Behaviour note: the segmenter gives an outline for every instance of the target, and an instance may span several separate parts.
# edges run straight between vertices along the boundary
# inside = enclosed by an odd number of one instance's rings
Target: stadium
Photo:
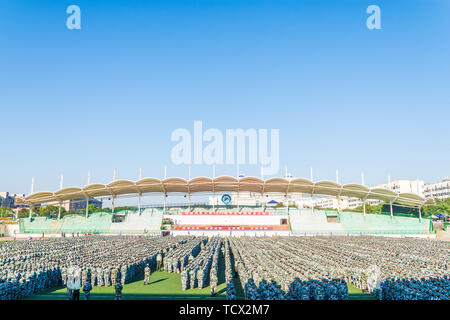
[[[359,315],[347,300],[375,300],[380,304],[444,311],[441,307],[421,308],[420,300],[450,300],[450,183],[449,79],[450,35],[450,1],[404,0],[369,2],[324,0],[192,1],[0,1],[0,31],[2,150],[0,177],[0,299],[4,305],[37,305],[15,311],[30,310],[30,317],[54,312],[53,306],[45,309],[46,301],[60,300],[66,314],[81,300],[104,300],[98,304],[81,301],[77,312],[84,317],[89,304],[103,315],[117,307],[133,316],[141,303],[145,317],[161,310],[165,319],[172,313],[197,319],[206,314],[181,313],[181,305],[195,308],[232,305],[238,308],[270,306],[266,319],[277,319],[292,306],[298,318],[309,304],[316,315],[327,309],[336,317],[342,306],[350,305],[348,315]],[[324,301],[331,308],[319,308],[316,301]],[[214,316],[226,315],[221,308]]]
[[[180,178],[145,178],[137,181],[117,180],[110,183],[64,188],[54,192],[37,192],[16,200],[18,204],[27,205],[31,208],[29,217],[19,219],[18,223],[3,226],[14,239],[29,239],[5,243],[1,248],[5,268],[12,267],[12,272],[3,271],[2,295],[3,299],[68,299],[71,284],[78,281],[80,290],[87,282],[94,288],[87,293],[88,299],[122,299],[122,289],[124,299],[190,299],[315,300],[378,299],[406,300],[425,299],[448,299],[449,242],[437,241],[432,220],[421,216],[421,208],[434,203],[412,193],[399,193],[381,188],[369,188],[356,183],[341,185],[332,181],[314,181],[297,178],[273,178],[266,180],[255,177],[240,177],[222,176],[217,178],[199,177],[187,180]],[[363,212],[336,211],[285,205],[270,206],[269,201],[259,206],[231,205],[231,194],[247,193],[257,193],[267,200],[275,196],[283,198],[294,194],[303,198],[325,195],[340,198],[359,198],[363,203]],[[61,215],[61,206],[66,200],[86,201],[86,213]],[[374,199],[389,204],[390,213],[367,214],[364,203]],[[93,199],[111,199],[111,212],[89,212],[88,200]],[[57,217],[34,216],[33,211],[38,207],[57,203],[60,207]],[[213,205],[191,203],[191,197],[198,194],[219,197],[222,203]],[[124,196],[138,203],[136,209],[115,211],[115,201]],[[394,205],[419,209],[417,217],[397,215],[394,211]],[[141,199],[148,195],[162,197],[163,205],[144,206]],[[165,202],[170,194],[186,199],[186,203],[173,205]],[[116,289],[117,283],[121,283],[120,294]],[[14,258],[18,252],[23,260]],[[406,246],[412,253],[405,252]]]
[[[154,178],[145,178],[135,182],[128,180],[117,180],[105,185],[101,184],[92,184],[81,188],[73,187],[64,188],[54,192],[38,192],[17,200],[17,204],[26,204],[31,207],[29,219],[20,219],[19,234],[34,234],[38,237],[43,233],[48,235],[66,233],[117,234],[159,234],[163,220],[168,219],[173,223],[168,233],[175,235],[184,235],[195,234],[208,236],[221,235],[249,236],[254,235],[280,236],[299,235],[322,235],[381,234],[427,236],[433,231],[429,220],[422,219],[420,213],[423,206],[430,203],[420,196],[412,193],[398,193],[380,188],[368,188],[360,184],[350,184],[340,185],[332,181],[313,182],[307,179],[272,178],[265,180],[255,177],[234,178],[228,175],[216,178],[198,177],[188,180],[180,178],[169,178],[162,180]],[[191,206],[190,200],[193,193],[227,196],[231,193],[254,192],[264,196],[298,194],[312,197],[316,195],[326,195],[335,196],[338,200],[342,197],[356,197],[365,201],[375,199],[390,204],[390,215],[379,216],[356,213],[320,210],[312,208],[270,207],[265,204],[259,207],[237,206],[227,205],[226,200],[217,206],[213,205]],[[86,204],[86,215],[71,215],[62,219],[32,218],[33,206],[44,204],[61,204],[65,201],[84,198],[86,202],[95,197],[107,197],[112,199],[112,213],[89,213]],[[121,196],[138,197],[137,211],[115,212],[114,200]],[[419,208],[419,218],[408,218],[394,215],[393,204]],[[163,205],[142,209],[141,204],[141,197],[150,194],[159,194],[164,201]],[[185,196],[187,201],[186,205],[168,206],[165,201],[170,193]],[[124,221],[113,223],[113,215],[126,215]]]

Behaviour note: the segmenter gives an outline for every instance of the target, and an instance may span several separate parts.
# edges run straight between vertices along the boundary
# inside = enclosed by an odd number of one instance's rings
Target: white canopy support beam
[[[168,194],[164,193],[163,206],[163,214],[166,214],[166,201],[167,195]]]
[[[141,215],[141,203],[142,193],[139,193],[138,196],[138,214]]]
[[[191,196],[189,192],[188,197],[188,212],[191,212]]]
[[[313,182],[313,186],[311,190],[311,213],[314,213],[314,201],[313,197],[315,189],[315,186]],[[311,172],[311,181],[314,181],[312,180],[313,176],[312,171],[312,167],[310,168]]]
[[[58,219],[61,219],[61,208],[63,203],[61,202],[59,202],[58,213]]]
[[[364,199],[363,202],[363,212],[365,218],[366,216],[366,199]]]
[[[389,202],[390,208],[390,215],[392,219],[393,217],[393,206],[392,201]]]
[[[363,199],[363,210],[364,216],[365,218],[367,214],[366,211],[366,203],[370,193],[371,192],[367,193]]]
[[[115,197],[116,196],[112,195],[112,212],[114,215],[115,205]]]

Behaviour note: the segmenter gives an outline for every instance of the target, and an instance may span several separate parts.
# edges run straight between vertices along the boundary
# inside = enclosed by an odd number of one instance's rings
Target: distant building
[[[62,207],[66,209],[66,211],[72,211],[85,210],[86,208],[86,199],[73,199],[63,202],[63,203]],[[93,205],[97,207],[102,208],[102,201],[94,198],[89,199],[89,205]]]
[[[24,207],[24,205],[16,205],[15,203],[15,199],[18,197],[23,197],[26,195],[22,194],[11,194],[8,192],[0,192],[0,207],[8,207],[13,209],[19,207]]]
[[[339,201],[336,197],[331,196],[323,198],[315,199],[314,202],[314,208],[333,209],[341,209],[339,210],[348,209],[354,209],[358,207],[363,205],[363,201],[357,198],[341,197]],[[372,199],[366,201],[366,204],[372,205],[376,205],[382,202],[382,201]]]
[[[397,193],[413,193],[419,195],[423,197],[424,195],[424,187],[425,185],[423,180],[417,180],[394,180],[386,184],[379,184],[374,187],[380,188],[384,188],[393,191]]]
[[[443,200],[450,197],[450,179],[446,178],[442,182],[427,184],[426,183],[423,190],[423,194],[425,198],[430,198],[432,199],[437,198],[441,200]]]

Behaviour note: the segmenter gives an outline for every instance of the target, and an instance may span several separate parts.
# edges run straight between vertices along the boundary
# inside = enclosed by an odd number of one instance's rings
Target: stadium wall
[[[0,233],[3,234],[4,237],[14,237],[15,234],[19,234],[20,232],[19,228],[19,224],[15,223],[17,224],[0,224]]]
[[[21,218],[18,225],[3,225],[5,235],[13,236],[16,229],[16,235],[20,234],[41,237],[43,233],[47,236],[59,235],[63,232],[69,235],[72,233],[109,234],[161,234],[162,218],[169,218],[175,223],[170,231],[172,235],[184,235],[188,234],[234,236],[285,236],[294,235],[299,236],[322,235],[370,235],[399,236],[415,236],[432,237],[429,220],[406,217],[371,214],[364,215],[356,212],[340,212],[337,221],[330,222],[327,218],[327,211],[291,208],[287,216],[287,210],[274,213],[265,211],[239,212],[213,212],[191,213],[164,215],[162,209],[156,208],[143,210],[140,215],[135,212],[126,212],[126,218],[124,222],[112,223],[112,213],[91,213],[87,219],[84,215],[68,215],[59,220],[45,217]],[[287,219],[287,225],[281,225],[281,219]]]

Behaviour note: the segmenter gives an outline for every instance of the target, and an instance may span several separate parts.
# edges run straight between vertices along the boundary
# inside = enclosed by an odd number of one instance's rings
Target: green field
[[[350,300],[375,300],[376,298],[368,293],[364,292],[362,292],[362,290],[352,285],[348,285],[349,299]]]

